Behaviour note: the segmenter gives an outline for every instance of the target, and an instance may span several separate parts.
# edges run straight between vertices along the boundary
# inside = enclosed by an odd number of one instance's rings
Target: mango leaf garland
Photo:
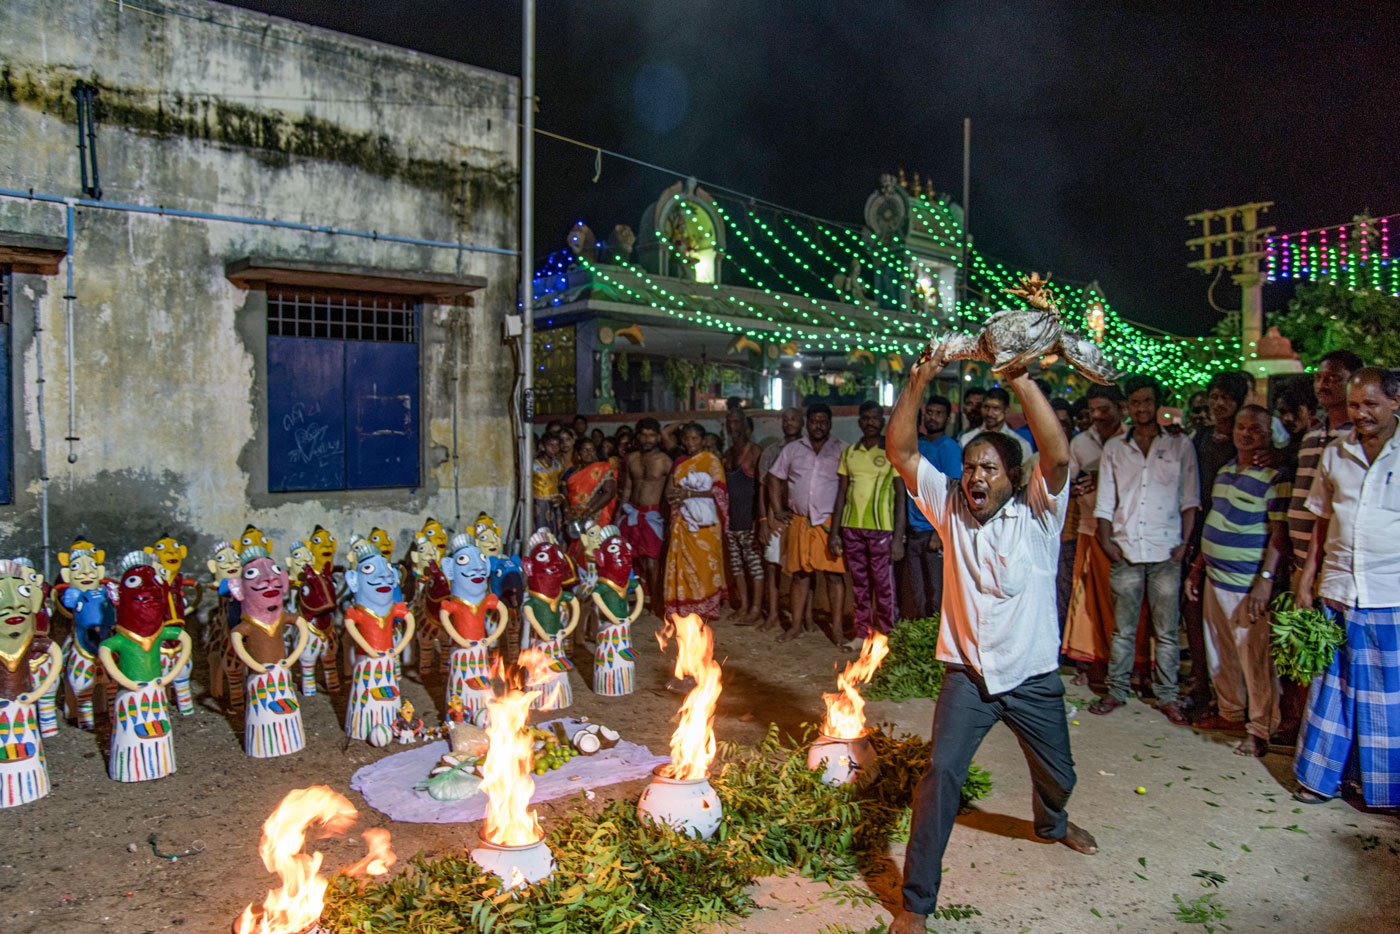
[[[941,688],[944,672],[944,664],[936,659],[939,620],[936,615],[931,617],[900,620],[891,633],[889,641],[889,652],[871,682],[862,692],[865,699],[900,701],[917,697],[936,698]]]

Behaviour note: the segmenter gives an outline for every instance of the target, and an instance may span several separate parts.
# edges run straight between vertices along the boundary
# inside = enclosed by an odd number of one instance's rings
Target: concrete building
[[[9,0],[0,7],[0,280],[4,288],[0,342],[0,553],[49,558],[81,535],[116,555],[170,532],[198,557],[251,522],[272,536],[279,554],[319,523],[341,540],[379,525],[401,539],[431,515],[451,527],[485,509],[506,522],[515,497],[510,397],[515,365],[502,337],[503,316],[514,306],[518,171],[517,78],[201,0],[145,0],[135,5],[86,0]]]

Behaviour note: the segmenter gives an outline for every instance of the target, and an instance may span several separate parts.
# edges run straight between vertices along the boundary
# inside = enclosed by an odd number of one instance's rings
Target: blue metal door
[[[269,336],[268,341],[268,485],[271,492],[346,489],[345,343],[337,340]]]
[[[345,394],[349,441],[347,461],[347,478],[349,488],[417,487],[420,483],[418,416],[419,390],[418,345],[410,343],[346,342],[345,347]]]

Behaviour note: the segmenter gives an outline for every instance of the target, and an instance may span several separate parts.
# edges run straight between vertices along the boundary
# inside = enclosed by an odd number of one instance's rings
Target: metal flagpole
[[[533,234],[535,34],[535,0],[523,0],[522,17],[522,69],[520,98],[521,118],[520,157],[521,173],[519,297],[522,318],[521,341],[522,392],[521,408],[522,430],[519,486],[521,503],[520,532],[522,545],[533,530],[533,423],[534,411],[533,388],[534,373],[533,350]]]

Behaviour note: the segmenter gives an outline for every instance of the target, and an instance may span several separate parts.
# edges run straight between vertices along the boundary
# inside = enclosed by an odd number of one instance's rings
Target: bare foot
[[[1267,751],[1267,745],[1263,739],[1253,735],[1247,735],[1233,750],[1234,754],[1245,757],[1263,757]]]
[[[765,617],[758,626],[758,631],[771,631],[776,628],[780,628],[782,622],[778,619],[773,617]]]
[[[1097,842],[1091,834],[1072,822],[1068,822],[1066,835],[1059,841],[1069,848],[1085,855],[1094,855],[1098,850]]]
[[[888,930],[890,934],[927,934],[927,916],[909,911],[904,909],[899,915],[893,918]]]
[[[798,638],[807,632],[805,628],[799,626],[795,626],[779,634],[775,641],[779,643],[785,643]]]
[[[1079,670],[1071,680],[1071,684],[1077,686],[1085,686],[1089,684],[1089,676],[1087,670]]]

